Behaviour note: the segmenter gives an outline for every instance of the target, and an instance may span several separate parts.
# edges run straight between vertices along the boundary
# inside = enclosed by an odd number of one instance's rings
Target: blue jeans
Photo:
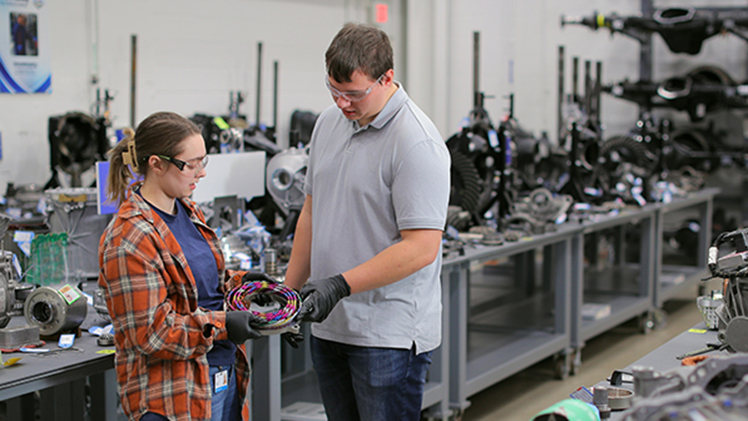
[[[209,371],[212,396],[212,401],[211,405],[212,409],[211,418],[212,421],[232,421],[241,419],[241,408],[238,400],[237,387],[237,383],[234,366],[210,366]],[[215,391],[215,374],[222,370],[228,370],[228,381],[227,388],[217,393]]]
[[[353,346],[312,337],[310,342],[312,358],[317,376],[324,406],[329,421],[363,421],[419,420],[426,376],[431,360],[432,351],[415,355],[415,345],[410,349],[396,349]]]

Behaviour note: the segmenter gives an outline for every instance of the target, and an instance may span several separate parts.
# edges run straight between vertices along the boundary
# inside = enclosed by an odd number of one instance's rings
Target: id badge
[[[221,370],[215,374],[214,379],[214,393],[218,393],[228,388],[228,370]]]

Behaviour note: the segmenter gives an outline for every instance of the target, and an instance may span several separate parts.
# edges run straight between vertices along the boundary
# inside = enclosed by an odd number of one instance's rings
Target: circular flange
[[[87,305],[85,298],[79,293],[77,299],[69,303],[59,290],[46,286],[37,289],[29,295],[24,305],[24,315],[28,323],[39,327],[40,335],[47,336],[54,335],[63,331],[78,327],[86,317]]]
[[[736,316],[729,322],[725,331],[725,337],[729,345],[734,351],[741,352],[748,352],[748,317],[744,316]]]

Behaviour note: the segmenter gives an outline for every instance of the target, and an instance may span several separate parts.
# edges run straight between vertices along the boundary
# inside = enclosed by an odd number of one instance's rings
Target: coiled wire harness
[[[230,290],[226,298],[226,310],[250,311],[264,321],[259,327],[260,332],[265,335],[278,334],[290,331],[299,332],[299,325],[295,321],[301,305],[301,298],[295,290],[283,284],[264,281],[253,281],[244,283]],[[270,298],[274,303],[266,306],[260,305],[257,301],[261,295]],[[258,310],[267,307],[271,307],[270,311],[263,312]],[[253,301],[258,307],[250,308]]]

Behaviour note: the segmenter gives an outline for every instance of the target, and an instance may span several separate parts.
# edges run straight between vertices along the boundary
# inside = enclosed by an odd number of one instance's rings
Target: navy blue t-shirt
[[[176,199],[177,207],[177,214],[173,215],[166,213],[151,205],[166,223],[181,247],[194,276],[198,292],[198,306],[210,310],[223,311],[223,303],[224,295],[219,289],[219,281],[217,264],[214,256],[207,241],[200,233],[189,217],[187,210],[180,201]],[[235,362],[235,346],[230,340],[217,340],[207,355],[210,366],[221,366],[230,365]]]

